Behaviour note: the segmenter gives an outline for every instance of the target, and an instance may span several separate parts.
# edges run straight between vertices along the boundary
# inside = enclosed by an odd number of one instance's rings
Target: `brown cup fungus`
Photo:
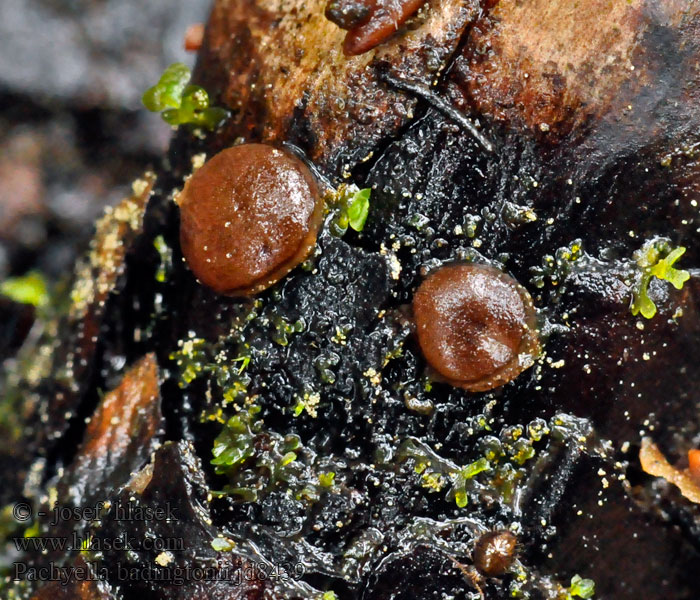
[[[290,153],[262,144],[251,143],[228,148],[208,160],[186,183],[177,200],[180,207],[180,242],[187,264],[201,282],[222,295],[247,296],[261,291],[275,283],[306,258],[314,247],[323,212],[323,202],[312,174],[303,162]]]
[[[483,575],[491,577],[498,577],[503,575],[509,571],[515,560],[517,553],[517,537],[510,531],[502,530],[504,531],[494,531],[488,532],[481,536],[476,542],[473,554],[473,562],[479,572]]]
[[[530,294],[511,277],[490,266],[474,264],[455,264],[440,268],[429,276],[417,289],[413,302],[413,309],[419,345],[430,367],[450,384],[475,392],[485,391],[504,385],[532,365],[539,351],[535,311]]]

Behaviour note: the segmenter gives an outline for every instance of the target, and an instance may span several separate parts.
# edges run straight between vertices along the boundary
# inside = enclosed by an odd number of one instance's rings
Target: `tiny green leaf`
[[[657,311],[656,305],[649,297],[647,293],[650,276],[644,276],[638,290],[634,295],[631,310],[633,316],[640,314],[646,319],[650,319],[654,317]]]
[[[488,470],[492,467],[486,458],[480,458],[452,474],[454,496],[457,506],[461,508],[465,507],[468,502],[468,496],[465,487],[466,481],[483,471]]]
[[[489,462],[486,458],[481,458],[463,468],[461,472],[461,476],[465,479],[469,479],[473,477],[483,471],[488,470],[492,467]]]
[[[686,247],[679,247],[674,250],[652,267],[650,273],[660,279],[668,281],[677,289],[681,289],[684,283],[690,278],[690,274],[686,271],[673,268],[673,264],[685,253]]]
[[[286,451],[294,451],[302,447],[301,440],[297,435],[293,434],[289,434],[284,438],[283,447]]]
[[[40,522],[36,521],[24,531],[23,537],[27,538],[38,537],[40,533]]]
[[[467,506],[468,502],[468,497],[465,489],[462,488],[455,491],[455,502],[459,508],[463,508]]]
[[[215,457],[211,460],[211,464],[217,466],[230,467],[241,463],[253,454],[252,449],[231,447],[218,442],[214,444],[213,453]]]
[[[188,85],[183,92],[182,103],[183,108],[185,107],[189,110],[193,111],[207,108],[209,105],[209,96],[205,89],[200,86],[194,85]]]
[[[29,304],[36,306],[43,306],[48,300],[48,294],[46,284],[44,279],[38,272],[31,272],[24,276],[13,278],[9,278],[0,283],[0,294],[5,296],[18,303]]]
[[[683,285],[690,277],[689,272],[672,267],[686,251],[686,247],[679,247],[670,251],[665,257],[661,258],[662,253],[668,248],[668,240],[654,240],[649,242],[641,249],[636,254],[637,263],[642,272],[632,298],[631,313],[635,316],[639,314],[650,320],[657,313],[657,307],[648,295],[648,287],[652,277],[669,282],[677,289],[681,289]]]
[[[251,360],[250,356],[240,356],[234,359],[233,358],[233,362],[240,362],[241,364],[238,370],[238,375],[242,374],[245,369],[249,366]]]
[[[334,591],[328,591],[323,594],[322,599],[323,600],[338,600],[337,596]]]
[[[322,487],[329,488],[333,486],[334,481],[335,473],[331,471],[331,472],[319,474],[319,482]]]
[[[251,427],[255,427],[255,416],[257,407],[250,407],[248,411],[235,415],[228,420],[220,434],[216,437],[212,451],[213,458],[210,463],[216,467],[217,474],[224,474],[236,472],[255,452],[254,443],[254,434]]]
[[[571,586],[569,592],[572,596],[576,596],[585,600],[592,598],[595,592],[595,584],[593,580],[581,578],[579,575],[575,575],[571,580]]]
[[[359,232],[363,230],[369,211],[369,201],[371,193],[371,188],[365,188],[357,192],[349,199],[347,213],[350,227]]]
[[[258,492],[256,489],[245,487],[225,486],[224,490],[225,494],[237,497],[237,499],[243,502],[256,502],[258,498]]]
[[[181,63],[175,63],[167,68],[156,85],[145,92],[142,98],[142,102],[147,109],[156,112],[162,111],[161,116],[163,120],[172,126],[187,124],[203,127],[213,131],[230,114],[227,110],[217,107],[210,107],[210,99],[206,90],[200,86],[188,84],[191,76],[188,67]]]
[[[161,114],[161,118],[167,123],[172,126],[176,126],[183,123],[183,117],[182,112],[178,109],[166,109]]]
[[[283,467],[289,464],[297,459],[297,454],[294,452],[287,452],[282,458],[280,462],[280,466]]]
[[[155,112],[161,111],[167,108],[171,108],[175,109],[179,108],[182,102],[182,97],[191,76],[189,68],[184,63],[174,63],[167,68],[163,73],[158,83],[146,91],[142,97],[142,101],[145,107],[149,110]]]

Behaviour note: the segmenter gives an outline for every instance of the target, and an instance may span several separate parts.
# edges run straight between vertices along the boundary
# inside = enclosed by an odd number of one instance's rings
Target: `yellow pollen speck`
[[[393,253],[389,257],[389,263],[391,274],[392,279],[397,280],[399,279],[402,268],[400,263],[397,257]]]
[[[204,164],[206,160],[206,153],[200,153],[193,156],[191,160],[192,165],[194,170],[201,168]]]
[[[173,555],[169,552],[162,552],[155,558],[155,562],[160,566],[165,567],[169,565],[174,559]]]
[[[373,385],[379,385],[382,378],[381,373],[378,373],[374,368],[370,368],[362,374],[367,377]]]

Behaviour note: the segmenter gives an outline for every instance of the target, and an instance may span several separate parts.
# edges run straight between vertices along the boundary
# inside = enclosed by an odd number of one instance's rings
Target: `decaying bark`
[[[6,503],[28,497],[37,509],[55,502],[84,507],[99,500],[153,507],[172,501],[180,513],[175,523],[123,523],[108,511],[98,524],[81,522],[73,529],[104,541],[121,535],[183,538],[185,549],[171,554],[103,552],[97,559],[107,574],[99,586],[75,585],[73,598],[319,598],[331,588],[339,598],[570,598],[572,576],[595,579],[597,599],[692,599],[697,597],[700,508],[665,480],[645,474],[637,460],[642,437],[650,437],[677,466],[700,441],[698,401],[700,347],[698,202],[700,198],[698,70],[700,12],[694,4],[672,0],[515,1],[430,0],[392,39],[355,58],[342,55],[344,32],[325,18],[321,0],[217,0],[208,25],[194,78],[233,114],[216,134],[197,136],[181,128],[164,167],[137,187],[134,197],[101,223],[88,260],[78,270],[68,315],[32,334],[9,381],[7,404],[14,412],[14,445],[3,456]],[[372,188],[370,217],[363,232],[333,236],[330,212],[313,259],[252,301],[220,297],[198,284],[181,259],[177,208],[171,200],[198,161],[231,144],[254,141],[288,146],[310,163],[327,187],[347,183]],[[426,366],[411,331],[408,304],[429,270],[459,259],[498,265],[530,290],[539,311],[543,354],[536,365],[502,388],[476,395],[427,378]],[[651,320],[630,314],[640,268],[634,253],[659,238],[688,249],[681,262],[692,276],[680,291],[655,278],[648,289],[659,311]],[[280,577],[156,584],[120,576],[125,559],[130,566],[221,566],[241,574],[249,566],[287,565]],[[226,419],[253,406],[259,406],[262,426],[253,425],[248,449],[258,461],[224,477],[210,465],[212,446]],[[518,536],[518,553],[505,575],[484,576],[472,554],[477,538],[492,529],[510,529]],[[300,436],[295,472],[275,481],[276,451],[288,433]],[[74,564],[76,554],[22,556],[30,564]],[[41,533],[65,536],[64,531],[39,518]],[[463,472],[485,458],[488,464],[477,476]],[[255,489],[256,497],[241,495],[241,481]],[[318,481],[332,470],[335,478],[325,489]],[[35,598],[56,597],[49,583]]]

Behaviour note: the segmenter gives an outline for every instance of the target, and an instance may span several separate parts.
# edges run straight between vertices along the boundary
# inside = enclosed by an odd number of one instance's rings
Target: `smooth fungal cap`
[[[183,254],[191,270],[202,283],[220,294],[235,296],[247,296],[263,290],[276,282],[306,258],[314,246],[323,214],[323,202],[312,174],[303,162],[290,153],[267,145],[250,143],[228,148],[208,160],[186,183],[178,199],[180,210],[180,240]]]
[[[441,268],[429,276],[419,287],[414,297],[413,308],[419,344],[427,362],[438,374],[452,384],[470,391],[485,391],[506,384],[531,365],[539,351],[534,307],[528,292],[511,277],[490,266],[474,264],[456,264]]]

